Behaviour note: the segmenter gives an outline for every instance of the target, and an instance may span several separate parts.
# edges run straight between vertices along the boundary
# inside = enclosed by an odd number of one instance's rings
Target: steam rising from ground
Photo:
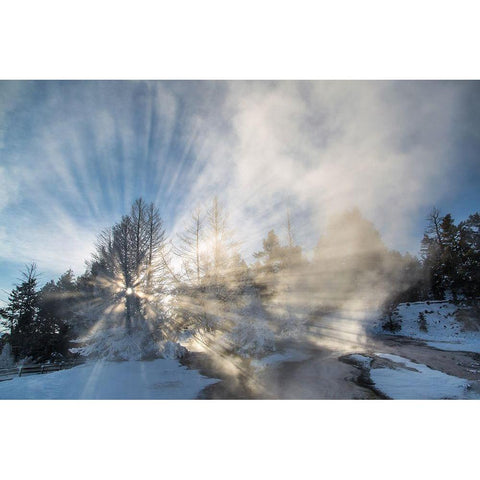
[[[230,215],[229,220],[241,242],[245,256],[258,249],[268,230],[275,227],[286,243],[287,208],[291,213],[295,240],[310,255],[321,233],[325,234],[328,219],[356,206],[379,229],[385,242],[389,247],[416,252],[419,242],[413,235],[418,212],[427,210],[449,188],[447,183],[452,166],[452,132],[461,107],[463,91],[459,84],[444,83],[378,82],[235,82],[228,85],[228,91],[220,112],[228,131],[212,128],[202,140],[202,156],[205,160],[205,168],[193,187],[187,204],[196,204],[214,191],[221,197]],[[312,306],[312,297],[327,306],[326,312],[316,314],[310,327],[311,339],[335,349],[347,349],[365,342],[365,328],[389,295],[408,286],[409,279],[389,278],[389,284],[382,272],[369,270],[367,263],[341,268],[345,257],[361,254],[380,256],[385,270],[402,269],[401,262],[388,256],[380,239],[356,238],[362,232],[349,229],[346,221],[336,225],[338,231],[346,231],[352,238],[325,244],[319,260],[323,268],[323,278],[300,267],[283,281],[288,286],[271,301],[276,307],[277,319]],[[361,286],[349,289],[358,270],[363,268]],[[186,217],[181,215],[173,230],[181,230]]]
[[[3,258],[24,262],[34,259],[46,269],[62,271],[67,257],[75,268],[81,270],[85,253],[90,247],[97,232],[117,219],[140,194],[160,205],[169,233],[179,232],[194,206],[203,205],[217,194],[230,213],[230,222],[244,243],[244,254],[252,254],[269,228],[284,229],[287,204],[291,209],[298,242],[312,249],[331,214],[356,205],[379,228],[387,244],[401,250],[415,250],[419,242],[411,233],[419,209],[428,209],[446,190],[446,180],[453,165],[450,157],[452,133],[467,85],[451,82],[22,82],[1,82],[0,146],[2,153],[0,206],[2,218]],[[77,239],[55,265],[55,256],[65,236]],[[38,246],[30,239],[37,235],[50,235],[51,242]]]
[[[70,265],[80,269],[97,233],[124,213],[133,199],[141,195],[158,204],[168,233],[174,241],[197,205],[204,210],[215,194],[229,215],[228,221],[248,263],[270,229],[275,228],[286,244],[287,209],[291,214],[294,240],[311,259],[320,235],[327,235],[327,219],[355,206],[379,229],[387,246],[415,252],[419,239],[412,235],[418,211],[426,210],[445,193],[452,168],[452,133],[461,108],[466,86],[457,82],[176,82],[25,84],[22,88],[3,87],[2,108],[3,116],[0,120],[0,147],[6,161],[0,168],[0,193],[2,258],[19,261],[37,260],[40,267],[61,272]],[[298,265],[282,278],[262,315],[269,326],[273,317],[287,321],[303,309],[314,309],[313,300],[329,308],[335,307],[335,323],[328,320],[331,311],[311,319],[306,312],[301,321],[324,334],[329,330],[333,340],[354,335],[361,342],[366,311],[378,307],[397,285],[385,285],[383,275],[369,272],[368,265],[355,264],[342,268],[345,257],[365,252],[393,270],[392,261],[376,238],[354,243],[359,231],[352,230],[342,242],[327,240],[317,261],[323,274]],[[224,310],[223,315],[233,324],[238,313]],[[19,107],[25,98],[31,99],[26,112]],[[363,268],[360,281],[355,275]]]
[[[212,127],[201,141],[209,150],[200,155],[206,159],[206,167],[191,192],[190,200],[194,203],[214,190],[226,203],[231,215],[231,221],[250,248],[258,248],[259,242],[271,226],[284,226],[287,204],[291,207],[297,232],[297,241],[313,246],[329,215],[357,206],[379,228],[387,243],[400,250],[416,250],[418,241],[411,236],[414,219],[419,209],[427,209],[444,191],[451,166],[450,151],[453,127],[461,104],[462,88],[459,84],[444,83],[378,82],[233,82],[228,84],[228,93],[220,111],[225,123],[230,127],[229,134]]]

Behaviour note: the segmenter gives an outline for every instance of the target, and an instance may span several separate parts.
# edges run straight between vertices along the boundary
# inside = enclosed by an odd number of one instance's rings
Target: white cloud
[[[10,203],[17,197],[18,191],[18,185],[16,179],[11,175],[10,175],[5,167],[0,166],[0,213]]]

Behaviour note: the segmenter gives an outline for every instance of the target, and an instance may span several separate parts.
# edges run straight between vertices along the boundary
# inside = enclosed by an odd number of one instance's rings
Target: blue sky
[[[215,194],[230,213],[230,222],[243,243],[244,255],[261,246],[261,239],[271,227],[284,234],[286,204],[292,209],[297,240],[309,249],[317,242],[330,214],[356,205],[377,225],[389,247],[417,253],[428,210],[434,205],[460,219],[480,209],[480,83],[474,82],[262,82],[27,81],[0,81],[0,289],[10,291],[25,263],[35,260],[46,281],[71,267],[80,274],[98,232],[116,221],[139,195],[159,205],[168,234],[174,239],[195,206],[205,207]]]

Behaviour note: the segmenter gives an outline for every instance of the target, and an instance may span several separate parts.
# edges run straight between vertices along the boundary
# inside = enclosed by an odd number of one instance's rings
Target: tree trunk
[[[132,314],[131,295],[126,295],[126,328],[127,334],[131,335],[132,327]]]

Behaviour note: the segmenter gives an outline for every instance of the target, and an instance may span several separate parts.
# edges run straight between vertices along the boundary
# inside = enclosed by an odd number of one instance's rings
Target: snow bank
[[[457,308],[455,305],[445,301],[438,301],[434,302],[428,302],[403,303],[398,306],[398,311],[402,326],[400,331],[393,333],[383,331],[378,324],[374,331],[388,334],[405,336],[425,341],[430,346],[443,350],[462,351],[480,353],[480,331],[462,331],[462,325],[456,320],[455,315]],[[418,318],[421,312],[426,316],[427,332],[420,330]]]
[[[480,398],[479,394],[470,390],[470,386],[468,380],[453,376],[444,373],[430,368],[425,365],[416,363],[396,355],[379,353],[375,356],[387,359],[394,363],[394,368],[372,368],[370,371],[370,378],[374,383],[376,388],[392,399],[467,399]]]
[[[357,364],[358,364],[364,368],[369,368],[371,364],[372,360],[372,358],[359,354],[353,354],[348,356],[348,358],[352,360]]]
[[[175,360],[160,359],[152,361],[140,361],[118,362],[101,361],[93,362],[70,369],[42,375],[37,375],[26,377],[18,377],[8,381],[0,382],[0,399],[194,399],[203,388],[220,380],[203,377],[198,371],[188,369]]]

